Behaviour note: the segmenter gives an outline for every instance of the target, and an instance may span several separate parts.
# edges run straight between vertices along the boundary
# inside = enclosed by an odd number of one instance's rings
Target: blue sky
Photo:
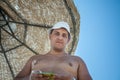
[[[75,55],[77,55],[81,57],[84,61],[86,64],[91,75],[94,80],[120,80],[120,42],[120,1],[118,0],[74,0],[76,6],[80,14],[80,32],[78,45],[76,50]]]

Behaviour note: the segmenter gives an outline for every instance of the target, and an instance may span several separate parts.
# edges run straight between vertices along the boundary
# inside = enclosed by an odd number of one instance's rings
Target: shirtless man
[[[66,45],[67,45],[71,38],[69,25],[65,22],[62,21],[57,23],[50,29],[49,36],[50,41],[51,45],[51,50],[47,53],[44,55],[36,55],[31,57],[23,68],[21,72],[16,76],[14,80],[92,80],[92,79],[83,60],[80,57],[76,56],[69,55],[69,54],[65,52]],[[41,73],[45,73],[50,76],[45,76]],[[50,77],[51,75],[52,77],[52,78]]]

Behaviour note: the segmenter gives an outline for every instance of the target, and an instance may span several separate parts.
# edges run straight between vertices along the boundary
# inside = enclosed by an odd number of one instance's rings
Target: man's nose
[[[58,37],[60,40],[63,39],[63,38],[60,34]]]

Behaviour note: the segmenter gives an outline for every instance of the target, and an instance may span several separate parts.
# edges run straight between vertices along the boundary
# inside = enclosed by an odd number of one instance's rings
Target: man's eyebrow
[[[55,30],[54,30],[54,32],[59,32]]]
[[[54,30],[54,32],[60,32],[55,30]]]
[[[62,33],[67,35],[67,33],[65,32]],[[54,30],[54,32],[60,32],[55,30]]]

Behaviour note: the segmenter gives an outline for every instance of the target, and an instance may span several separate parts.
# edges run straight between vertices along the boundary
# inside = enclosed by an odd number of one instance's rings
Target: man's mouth
[[[57,42],[55,43],[62,44],[63,44],[63,42]]]

